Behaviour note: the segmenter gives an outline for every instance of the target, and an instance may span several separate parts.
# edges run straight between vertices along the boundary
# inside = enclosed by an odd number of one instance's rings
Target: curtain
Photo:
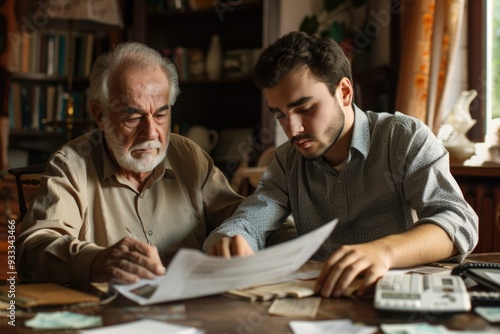
[[[441,123],[452,108],[461,91],[467,89],[466,44],[466,29],[465,22],[466,0],[401,0],[401,59],[395,105],[397,110],[422,120],[436,133]]]
[[[9,122],[8,99],[10,86],[9,71],[14,67],[13,60],[15,57],[14,53],[15,51],[11,45],[10,34],[17,30],[17,24],[15,18],[15,0],[6,0],[0,7],[1,24],[2,26],[0,30],[0,87],[0,170],[4,170],[8,168],[8,151],[9,129]]]

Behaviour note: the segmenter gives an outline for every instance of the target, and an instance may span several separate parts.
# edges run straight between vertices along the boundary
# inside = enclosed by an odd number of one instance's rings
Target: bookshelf
[[[94,128],[92,117],[87,109],[88,79],[93,61],[98,54],[109,50],[111,43],[107,32],[121,25],[121,12],[114,2],[98,2],[98,6],[109,5],[104,12],[94,8],[85,8],[81,6],[94,6],[93,2],[74,1],[54,4],[50,9],[41,2],[34,0],[24,0],[16,3],[18,28],[11,34],[9,39],[14,50],[9,73],[6,79],[9,83],[8,101],[9,129],[9,148],[26,149],[29,153],[28,164],[42,163],[52,152],[65,142]],[[105,15],[112,11],[113,20],[104,21],[93,14]],[[26,146],[30,141],[35,144]]]
[[[95,54],[95,44],[99,42],[92,33],[75,33],[70,35],[68,31],[60,30],[39,30],[29,33],[18,33],[18,44],[19,50],[16,54],[17,58],[13,61],[18,65],[16,71],[12,73],[10,78],[9,109],[10,129],[14,130],[37,131],[54,131],[52,124],[66,122],[66,104],[70,93],[73,98],[75,106],[74,121],[89,121],[90,117],[86,109],[86,90],[91,67]],[[68,79],[70,72],[72,76],[72,83],[71,92],[68,92]],[[73,63],[69,62],[70,54],[75,54]]]
[[[91,118],[87,110],[87,97],[88,77],[93,59],[95,42],[94,37],[89,34],[83,34],[75,35],[73,43],[75,50],[74,74],[72,91],[67,93],[67,87],[69,67],[67,61],[69,51],[67,47],[69,36],[66,31],[37,31],[28,36],[21,37],[22,43],[16,61],[18,65],[17,71],[10,73],[9,101],[8,105],[9,115],[9,147],[28,151],[28,164],[38,164],[47,159],[52,152],[65,142],[93,127]],[[74,103],[74,118],[69,120],[66,113],[68,94],[72,96]]]

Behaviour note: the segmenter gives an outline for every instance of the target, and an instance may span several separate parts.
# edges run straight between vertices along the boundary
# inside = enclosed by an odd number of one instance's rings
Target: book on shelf
[[[18,54],[20,58],[18,63],[20,64],[20,71],[24,73],[26,73],[30,71],[30,53],[34,51],[31,48],[30,38],[30,34],[23,32],[25,33],[21,33],[21,38],[20,36],[21,43],[20,45],[21,49],[19,53]]]
[[[58,58],[58,63],[56,64],[55,65],[57,69],[57,74],[60,75],[67,75],[66,61],[68,57],[67,46],[66,41],[67,43],[67,39],[65,34],[61,34],[55,37],[59,40],[58,47],[56,51],[58,55],[57,60]]]
[[[36,86],[32,88],[31,96],[32,98],[30,109],[31,107],[31,122],[30,129],[37,130],[41,129],[40,128],[40,120],[41,116],[40,109],[40,101],[41,97],[40,90],[40,86]]]
[[[67,120],[66,109],[69,95],[61,84],[44,86],[37,86],[27,85],[16,82],[12,82],[9,94],[9,108],[10,128],[18,130],[50,130],[52,128],[45,123],[53,121],[63,122]],[[74,103],[74,112],[73,119],[78,121],[82,120],[86,121],[90,119],[86,109],[88,94],[88,90],[82,91],[75,91],[71,93]]]
[[[14,82],[12,82],[10,87],[9,96],[9,104],[8,102],[9,109],[10,129],[22,129],[21,101],[21,84]]]
[[[47,105],[47,94],[46,89],[44,92],[42,88],[38,86],[39,87],[35,87],[35,88],[37,92],[36,94],[38,103],[35,103],[36,108],[36,112],[33,113],[36,115],[36,124],[33,124],[33,127],[38,130],[42,130],[42,131],[46,130],[44,117],[47,117],[44,113],[44,111]]]
[[[29,65],[27,69],[31,72],[40,72],[41,66],[40,61],[41,63],[42,57],[43,58],[41,54],[41,37],[39,33],[34,33],[31,38],[29,42],[29,46],[30,52],[28,56]],[[37,50],[38,52],[35,51]]]
[[[21,109],[20,114],[21,112],[21,128],[24,129],[29,129],[31,128],[32,120],[31,108],[30,104],[29,87],[22,85],[20,91]]]
[[[18,58],[16,63],[20,64],[17,71],[21,73],[39,73],[51,75],[67,76],[70,72],[68,60],[70,53],[74,55],[72,72],[74,76],[89,76],[90,70],[94,56],[96,38],[91,34],[74,32],[71,36],[72,40],[69,41],[70,36],[67,31],[49,30],[47,31],[35,31],[31,33],[18,33]],[[72,46],[72,50],[68,49]]]
[[[46,115],[47,119],[55,119],[56,114],[55,113],[56,107],[57,109],[56,99],[58,92],[58,87],[56,86],[47,86],[46,93],[45,103],[46,107]]]
[[[47,35],[46,42],[46,63],[46,67],[45,67],[47,75],[54,75],[55,73],[55,65],[57,61],[55,55],[56,51],[56,39],[54,35]]]
[[[189,48],[181,46],[178,46],[174,48],[163,48],[161,51],[164,56],[170,59],[177,69],[179,80],[183,81],[190,80],[204,80],[207,78],[206,69],[206,53],[200,48],[193,47]]]

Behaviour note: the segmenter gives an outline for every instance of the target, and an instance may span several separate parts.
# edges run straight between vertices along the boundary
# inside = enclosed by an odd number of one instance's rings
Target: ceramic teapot
[[[186,136],[198,144],[205,151],[210,154],[216,145],[218,140],[218,135],[217,131],[213,129],[209,129],[203,126],[198,125],[191,126]]]

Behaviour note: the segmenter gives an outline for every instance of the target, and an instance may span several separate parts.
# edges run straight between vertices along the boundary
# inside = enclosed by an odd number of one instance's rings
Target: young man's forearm
[[[428,263],[443,260],[451,257],[457,254],[458,250],[449,236],[440,226],[431,223],[427,223],[416,226],[409,230],[401,234],[391,235],[373,242],[373,243],[386,249],[389,255],[390,259],[391,268],[397,268],[406,267]]]

